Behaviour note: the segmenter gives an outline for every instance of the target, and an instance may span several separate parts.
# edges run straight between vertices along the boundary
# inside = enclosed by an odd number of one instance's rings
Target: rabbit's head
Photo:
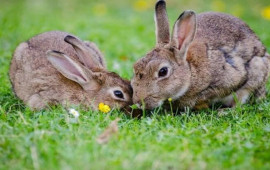
[[[181,14],[175,23],[171,38],[170,35],[168,17],[167,17],[165,1],[161,0],[156,3],[155,11],[156,33],[156,47],[144,57],[136,62],[134,65],[134,76],[131,83],[134,92],[133,95],[133,103],[140,105],[144,103],[146,109],[152,109],[161,105],[166,100],[169,98],[176,99],[185,94],[189,87],[190,83],[191,72],[187,58],[187,52],[190,45],[194,38],[196,30],[196,14],[192,11],[186,11]]]
[[[70,36],[66,36],[65,39],[66,42],[72,45],[76,52],[79,60],[75,60],[63,53],[56,51],[47,51],[47,57],[51,64],[65,77],[81,86],[85,93],[86,98],[86,103],[97,111],[99,103],[104,103],[112,107],[122,108],[127,106],[131,104],[132,96],[132,89],[129,81],[123,79],[115,73],[107,71],[105,66],[103,57],[97,47],[92,43],[83,42],[77,38]]]

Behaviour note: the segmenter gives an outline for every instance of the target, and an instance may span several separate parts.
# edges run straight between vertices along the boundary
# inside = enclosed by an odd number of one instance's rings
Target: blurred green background
[[[8,76],[9,64],[14,50],[19,43],[26,40],[39,33],[52,30],[62,30],[78,36],[82,39],[95,42],[103,52],[107,61],[108,68],[129,79],[132,77],[132,64],[155,46],[155,31],[153,15],[155,0],[31,0],[0,0],[0,169],[124,169],[182,169],[269,169],[270,155],[270,111],[269,94],[266,101],[257,105],[246,105],[229,111],[222,115],[215,111],[203,111],[198,114],[189,113],[177,116],[156,112],[153,116],[135,120],[127,118],[116,110],[110,115],[105,115],[97,112],[80,110],[81,116],[78,124],[71,124],[66,122],[67,112],[60,107],[38,112],[33,112],[26,108],[12,93]],[[182,11],[187,9],[191,9],[197,12],[212,11],[226,12],[242,19],[251,27],[266,46],[270,48],[270,0],[264,0],[226,0],[167,0],[168,13],[171,26]],[[121,117],[119,135],[106,145],[101,146],[95,142],[96,138],[115,117]]]

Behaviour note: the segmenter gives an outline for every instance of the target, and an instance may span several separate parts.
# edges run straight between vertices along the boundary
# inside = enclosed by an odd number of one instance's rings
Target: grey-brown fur
[[[82,48],[87,50],[85,57],[93,68],[88,68],[86,63],[85,63],[79,59],[78,54],[70,44],[64,41],[65,37],[70,34],[58,31],[49,31],[36,36],[27,41],[20,44],[15,51],[11,62],[9,75],[15,94],[25,103],[33,109],[41,109],[49,105],[61,104],[66,105],[78,105],[80,104],[97,110],[100,101],[112,107],[124,107],[131,103],[132,90],[129,81],[123,79],[114,73],[107,71],[103,57],[100,51],[94,43],[90,42],[81,42],[81,45],[87,45]],[[64,76],[52,65],[48,58],[53,56],[61,58],[65,56],[71,59],[72,63],[75,63],[82,71],[90,81],[82,85]],[[111,92],[111,88],[116,88],[121,90],[124,93],[125,99],[121,99],[115,98]],[[48,54],[48,50],[53,50],[57,52],[50,51]]]
[[[254,94],[257,99],[262,99],[265,95],[265,86],[269,72],[269,61],[270,57],[262,43],[250,28],[244,22],[237,18],[226,14],[211,12],[202,13],[196,16],[194,12],[190,11],[185,11],[176,22],[170,43],[164,44],[157,43],[157,46],[143,58],[136,62],[134,66],[135,75],[131,82],[133,89],[133,103],[140,103],[143,99],[147,109],[151,109],[157,107],[169,98],[173,98],[175,105],[180,108],[186,107],[197,108],[201,108],[206,107],[210,104],[219,101],[223,102],[227,106],[234,106],[235,104],[232,93],[235,92],[240,103],[246,103],[249,97]],[[161,65],[167,65],[172,74],[165,78],[156,77]],[[184,28],[185,30],[181,32],[177,28]],[[195,37],[192,38],[193,34],[192,31],[195,31]],[[178,48],[179,42],[183,42]],[[166,19],[167,15],[162,16]]]

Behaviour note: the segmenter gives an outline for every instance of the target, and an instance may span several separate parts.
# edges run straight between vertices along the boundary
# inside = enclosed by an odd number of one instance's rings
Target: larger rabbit
[[[156,3],[155,10],[156,34],[157,43],[155,48],[144,57],[134,64],[134,76],[131,82],[133,89],[133,102],[139,105],[144,103],[146,109],[152,109],[159,106],[170,97],[178,108],[188,107],[193,108],[200,108],[207,107],[218,100],[226,106],[233,107],[236,103],[235,98],[242,104],[247,102],[250,96],[253,95],[258,99],[265,98],[265,86],[269,72],[269,61],[270,57],[262,43],[254,33],[244,22],[237,18],[227,14],[212,12],[201,13],[197,15],[192,11],[184,11],[179,17],[174,25],[171,38],[170,36],[168,19],[166,11],[166,4],[164,0],[160,0]]]
[[[49,105],[61,104],[66,105],[84,105],[97,110],[98,108],[98,104],[102,102],[112,107],[118,107],[123,108],[131,103],[132,91],[129,81],[122,79],[121,77],[114,73],[107,71],[103,57],[101,53],[94,43],[88,42],[84,42],[67,33],[58,31],[51,31],[36,36],[27,41],[20,44],[16,49],[11,62],[10,71],[10,78],[15,94],[27,104],[31,109],[42,109]]]

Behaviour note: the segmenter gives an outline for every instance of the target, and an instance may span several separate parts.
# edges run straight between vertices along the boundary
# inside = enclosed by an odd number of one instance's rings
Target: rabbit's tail
[[[270,74],[270,54],[266,52],[263,58],[263,59],[266,63],[268,67],[268,75]],[[267,76],[267,77],[268,77],[268,76]]]
[[[266,52],[264,57],[263,58],[267,59],[269,66],[270,64],[270,54]]]

